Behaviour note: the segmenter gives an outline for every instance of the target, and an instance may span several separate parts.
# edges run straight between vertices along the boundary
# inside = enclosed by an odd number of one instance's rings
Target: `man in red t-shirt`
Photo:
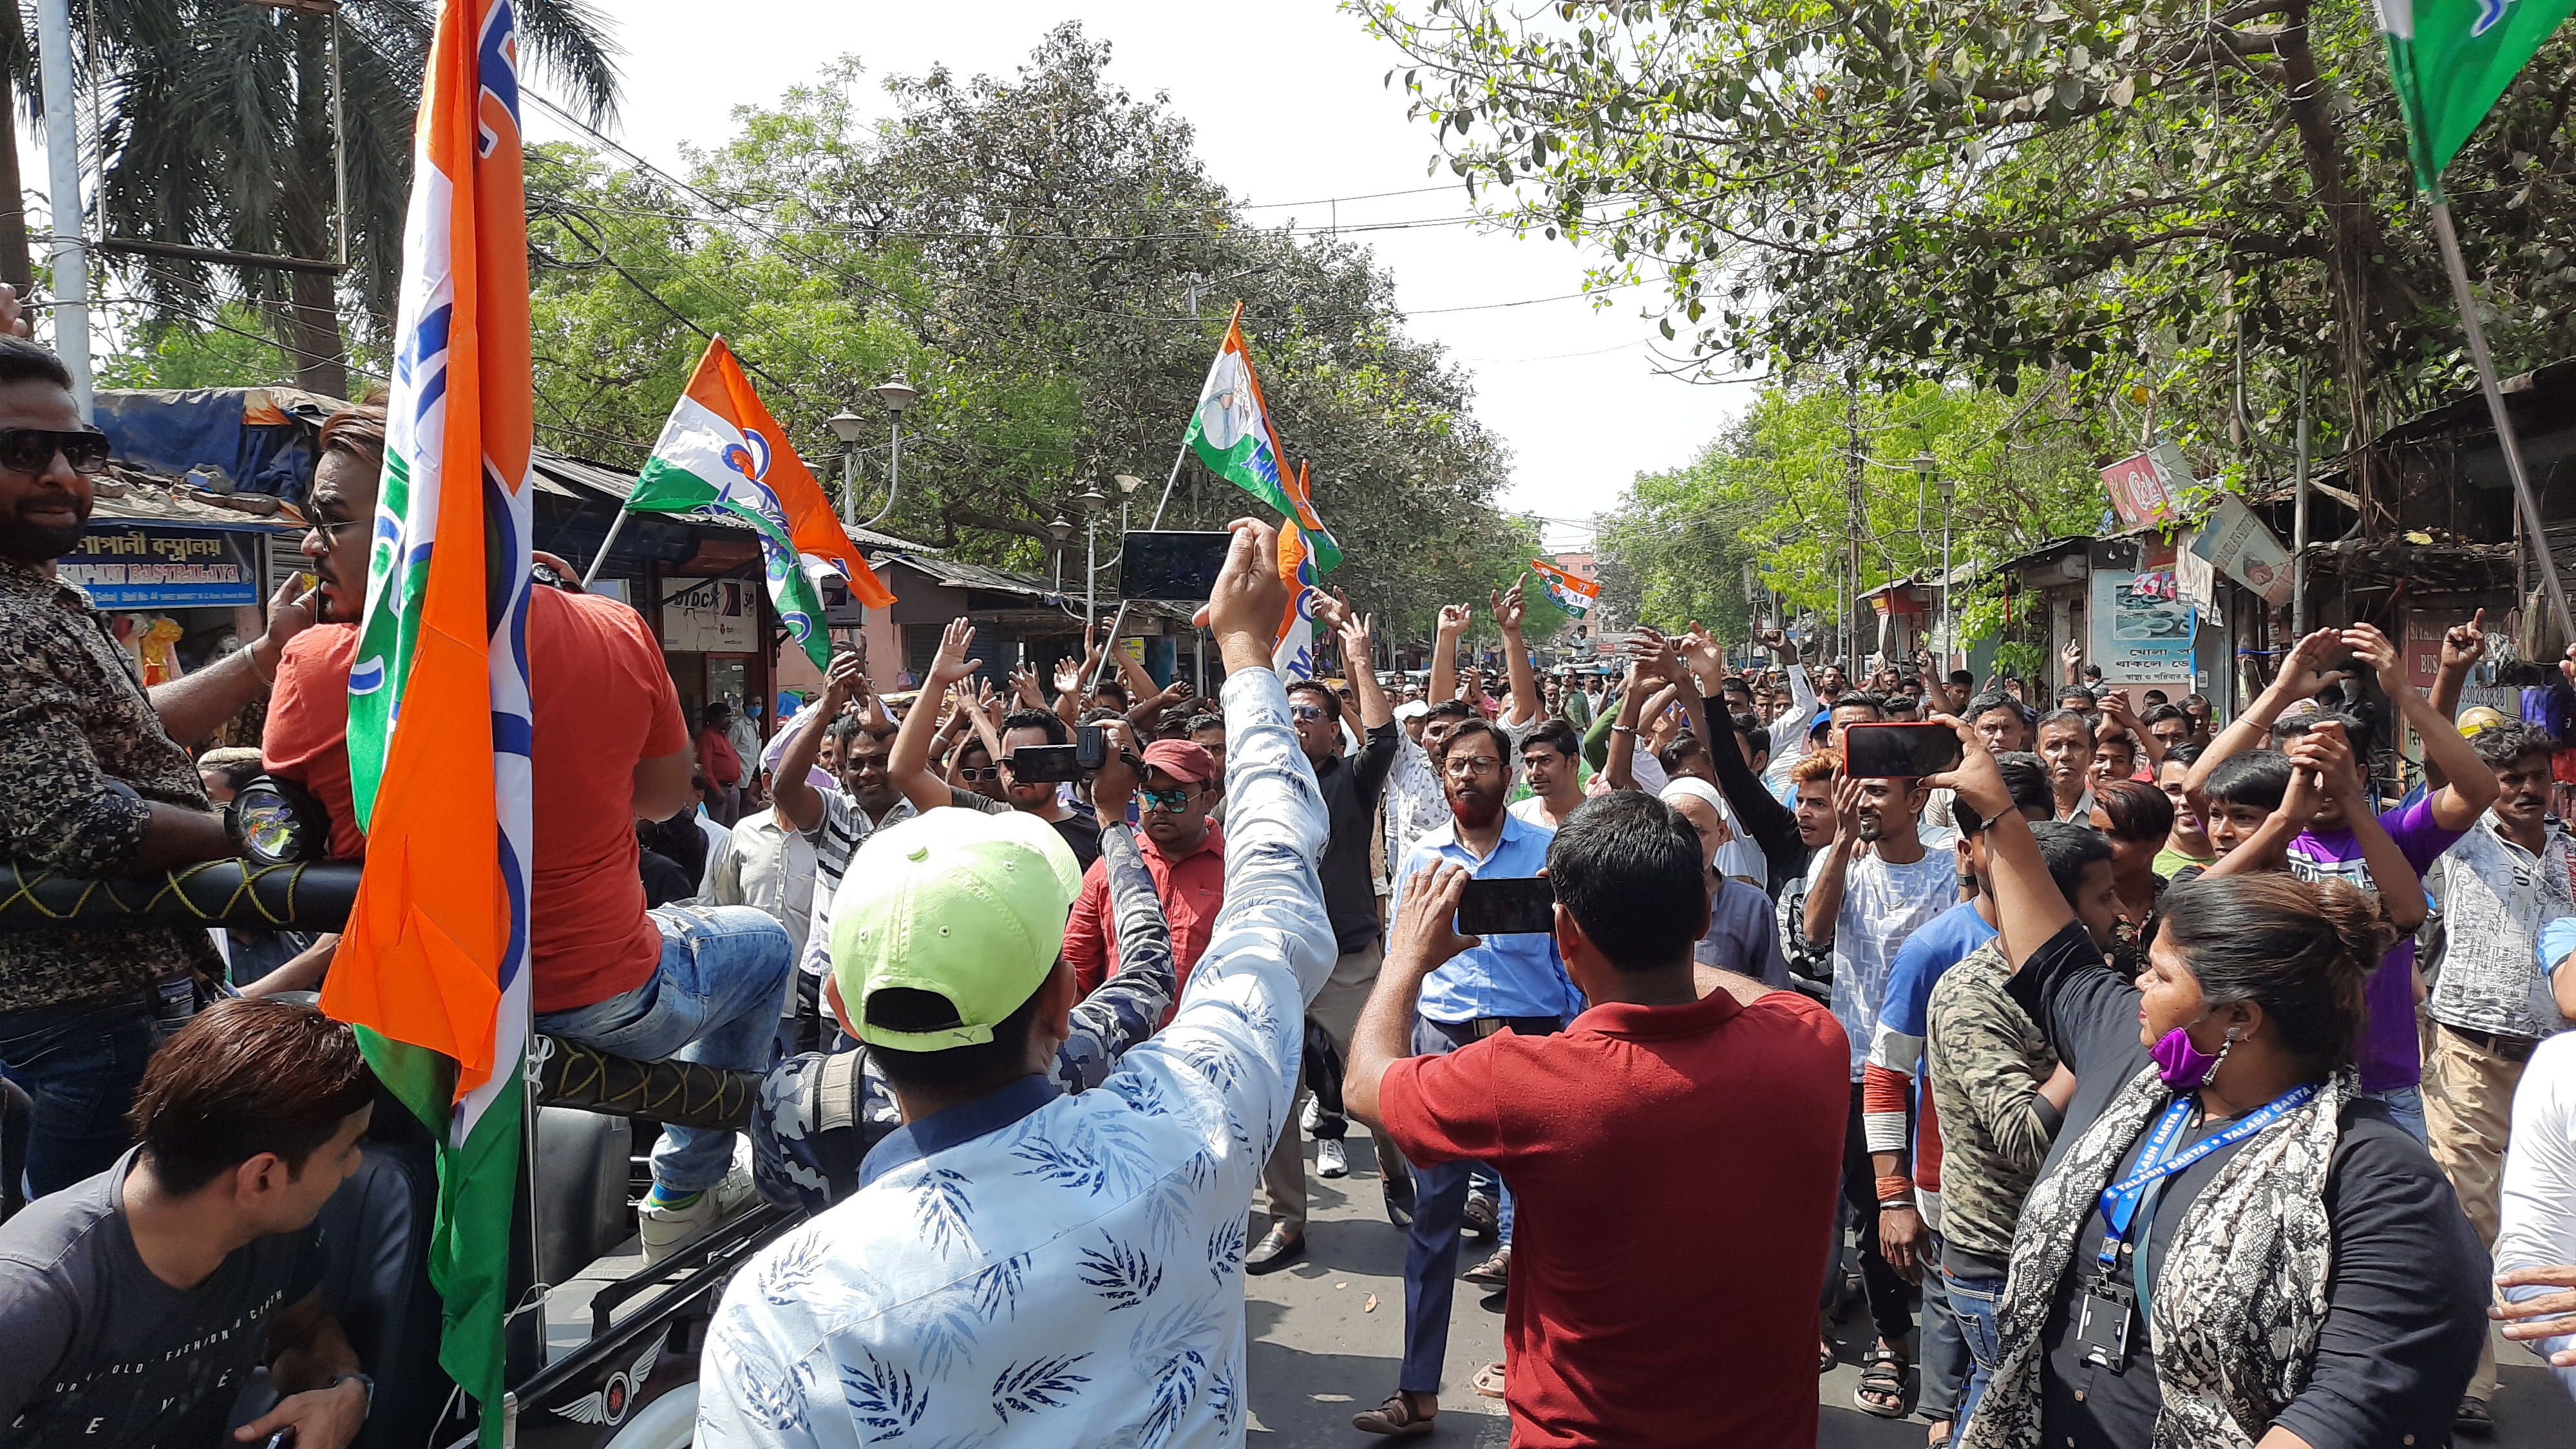
[[[1556,888],[1553,936],[1571,979],[1593,1005],[1558,1035],[1496,1034],[1443,1055],[1408,1057],[1408,1031],[1423,978],[1468,945],[1451,926],[1467,873],[1448,864],[1408,881],[1384,966],[1355,1033],[1345,1089],[1349,1111],[1386,1133],[1417,1165],[1477,1159],[1496,1167],[1518,1199],[1506,1314],[1506,1389],[1516,1446],[1614,1443],[1807,1448],[1816,1442],[1819,1412],[1811,1358],[1819,1326],[1817,1292],[1830,1248],[1849,1088],[1846,1035],[1823,1004],[1692,960],[1708,915],[1698,837],[1667,805],[1637,792],[1615,792],[1577,807],[1551,841],[1546,869]],[[1437,1393],[1406,1386],[1354,1424],[1385,1435],[1424,1433],[1437,1410]],[[1655,1245],[1702,1244],[1679,1259]]]
[[[658,646],[638,613],[613,599],[539,586],[531,591],[527,631],[532,710],[531,983],[536,1030],[641,1061],[675,1059],[752,1071],[768,1069],[793,957],[783,929],[766,914],[746,906],[646,912],[634,821],[667,819],[693,803],[691,739]],[[365,838],[355,817],[346,741],[347,683],[363,607],[372,519],[384,450],[382,409],[352,408],[330,418],[305,511],[315,526],[303,546],[318,578],[322,623],[298,636],[283,657],[262,743],[268,772],[303,786],[329,815],[333,858],[362,858]],[[729,1179],[734,1133],[672,1127],[657,1145],[641,1229],[649,1254],[659,1257],[750,1195],[748,1176]]]
[[[729,735],[734,720],[731,706],[718,700],[704,708],[702,725],[695,740],[697,765],[709,785],[709,815],[726,828],[739,821],[745,766]]]
[[[1147,745],[1141,758],[1141,851],[1170,927],[1177,1000],[1208,941],[1223,898],[1224,848],[1222,833],[1207,817],[1221,798],[1215,759],[1206,748],[1188,741],[1164,740]],[[1074,968],[1079,991],[1087,996],[1118,970],[1115,912],[1110,901],[1105,861],[1094,861],[1087,869],[1065,933],[1063,956]]]

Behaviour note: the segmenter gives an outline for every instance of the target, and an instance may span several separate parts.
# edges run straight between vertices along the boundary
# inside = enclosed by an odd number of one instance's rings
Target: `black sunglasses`
[[[38,474],[49,468],[58,452],[76,472],[93,475],[106,471],[112,446],[105,433],[92,429],[62,431],[38,429],[0,429],[0,466],[23,473]]]

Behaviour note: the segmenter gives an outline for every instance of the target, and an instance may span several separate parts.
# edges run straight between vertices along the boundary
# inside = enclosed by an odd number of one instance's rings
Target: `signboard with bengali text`
[[[108,611],[184,607],[254,606],[262,602],[258,532],[119,522],[94,524],[71,552],[57,561],[57,578],[83,587],[96,607]]]

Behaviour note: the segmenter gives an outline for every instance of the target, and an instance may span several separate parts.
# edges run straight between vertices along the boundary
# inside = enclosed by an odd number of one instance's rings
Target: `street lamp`
[[[892,417],[888,497],[884,506],[868,521],[870,525],[885,518],[890,512],[899,490],[900,466],[901,419],[904,412],[920,395],[899,373],[893,378],[871,389],[869,393],[887,408]]]
[[[845,524],[856,525],[855,465],[857,453],[856,446],[865,429],[865,419],[845,408],[828,419],[828,425],[835,436],[844,446],[843,459],[843,481],[844,485],[843,516]]]
[[[1096,615],[1096,524],[1099,511],[1109,499],[1092,483],[1074,500],[1086,515],[1086,608],[1085,617],[1086,635],[1092,626]]]
[[[1071,531],[1072,525],[1059,513],[1042,527],[1051,542],[1051,552],[1054,563],[1054,593],[1060,596],[1063,559],[1063,546]]]

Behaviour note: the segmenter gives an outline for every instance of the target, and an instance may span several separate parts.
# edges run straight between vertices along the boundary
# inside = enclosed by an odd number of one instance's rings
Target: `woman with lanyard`
[[[1959,1442],[1980,1449],[2434,1445],[2445,1442],[2484,1333],[2487,1258],[2428,1154],[2358,1089],[2350,1061],[2363,1016],[2363,981],[2388,942],[2374,902],[2354,889],[2271,874],[2219,877],[2176,889],[2136,984],[2109,968],[2055,885],[1990,756],[1968,727],[1953,721],[1964,744],[1960,768],[1929,780],[1990,821],[1989,856],[2003,946],[2017,973],[2009,988],[2080,1082],[2017,1227],[1999,1320],[2002,1362]],[[2292,794],[2314,794],[2314,772],[2300,770]]]

